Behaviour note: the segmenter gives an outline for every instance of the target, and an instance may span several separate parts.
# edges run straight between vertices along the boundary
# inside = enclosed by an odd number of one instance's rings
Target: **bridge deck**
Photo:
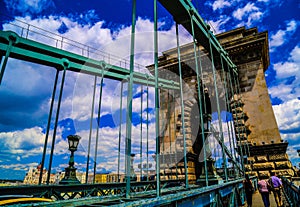
[[[252,207],[263,207],[264,205],[260,194],[258,190],[253,194],[253,203]],[[270,207],[276,207],[276,204],[273,193],[271,193],[269,197],[270,199]],[[289,206],[285,199],[284,195],[282,195],[283,203],[283,204],[285,207]]]

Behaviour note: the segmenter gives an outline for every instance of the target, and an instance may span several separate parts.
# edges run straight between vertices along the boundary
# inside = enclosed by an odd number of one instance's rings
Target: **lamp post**
[[[70,135],[66,138],[68,138],[69,149],[71,152],[69,163],[69,165],[66,169],[65,167],[65,175],[63,179],[58,183],[61,184],[80,184],[80,182],[76,177],[76,169],[78,169],[74,167],[74,152],[77,151],[77,146],[78,148],[79,141],[81,138],[80,136],[76,135]]]
[[[134,171],[133,163],[134,161],[135,154],[131,154],[131,163],[130,176],[130,180],[133,181],[137,181],[137,177]]]

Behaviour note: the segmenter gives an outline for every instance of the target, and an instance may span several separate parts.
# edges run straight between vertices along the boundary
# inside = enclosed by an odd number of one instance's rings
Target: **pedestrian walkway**
[[[252,207],[264,207],[264,206],[261,195],[260,194],[258,190],[254,192],[253,196],[253,200]],[[270,207],[277,207],[274,197],[273,193],[271,193],[269,197],[270,199]],[[282,196],[284,207],[287,207],[288,206],[287,203],[284,198],[284,197],[283,193]]]
[[[254,191],[253,198],[253,202],[252,207],[264,207],[264,206],[261,195],[260,194],[258,190],[255,193]],[[270,207],[276,207],[276,203],[273,195],[272,192],[269,197],[270,197]]]

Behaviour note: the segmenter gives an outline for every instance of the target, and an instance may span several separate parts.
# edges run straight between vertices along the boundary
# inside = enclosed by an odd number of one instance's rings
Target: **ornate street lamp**
[[[137,177],[135,173],[133,165],[135,154],[132,153],[131,156],[131,165],[130,176],[130,180],[133,181],[137,181]]]
[[[63,179],[58,183],[63,184],[80,184],[80,182],[76,177],[76,169],[78,169],[74,167],[74,153],[77,149],[79,142],[79,141],[81,138],[80,136],[76,135],[70,135],[66,138],[68,138],[69,149],[71,152],[69,163],[69,165],[66,169],[65,167],[65,175]]]

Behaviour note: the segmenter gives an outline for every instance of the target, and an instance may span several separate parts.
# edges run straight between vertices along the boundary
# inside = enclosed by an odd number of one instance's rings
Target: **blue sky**
[[[296,0],[262,0],[254,1],[236,0],[228,1],[224,0],[208,1],[192,0],[204,20],[210,24],[215,34],[243,26],[247,28],[258,27],[259,32],[267,30],[269,34],[270,56],[270,65],[265,74],[272,104],[282,138],[289,142],[288,153],[294,165],[298,165],[299,159],[295,150],[300,148],[300,8],[300,2]],[[0,90],[0,178],[13,178],[22,179],[29,167],[37,165],[41,159],[53,83],[56,71],[51,68],[17,60],[9,59]],[[27,23],[78,42],[118,56],[122,59],[129,59],[129,47],[131,27],[131,1],[126,0],[110,1],[88,0],[84,1],[76,0],[69,1],[49,0],[1,0],[0,5],[1,30],[17,29],[9,23],[16,23],[25,27]],[[66,135],[75,132],[85,138],[80,141],[79,149],[76,153],[76,165],[79,169],[84,171],[87,151],[87,138],[89,134],[89,130],[92,97],[90,92],[93,85],[93,77],[69,72],[67,73],[62,105],[59,119],[53,164],[53,170],[61,171],[67,165],[69,153],[67,149]],[[98,151],[97,166],[99,172],[115,171],[119,124],[119,117],[120,83],[104,79],[100,129],[99,134],[100,147]],[[136,54],[136,62],[142,65],[146,65],[152,62],[153,41],[149,36],[153,30],[153,1],[137,1]],[[133,108],[135,120],[133,128],[133,152],[139,152],[140,120],[144,123],[142,133],[145,138],[146,126],[146,112],[149,111],[150,128],[149,137],[150,151],[155,152],[154,113],[153,90],[149,89],[149,106],[146,110],[146,89],[136,86],[134,90],[134,97]],[[176,46],[175,31],[174,23],[171,17],[158,2],[159,36],[159,51],[161,52]],[[182,43],[191,41],[191,37],[182,31],[181,36]],[[143,93],[142,120],[140,112],[140,101]],[[100,87],[100,77],[97,81],[97,92]],[[123,102],[123,113],[126,103],[126,98]],[[46,42],[53,46],[55,42]],[[96,130],[93,130],[93,136],[96,136]],[[32,38],[39,38],[32,33]],[[72,50],[68,45],[65,49]],[[94,117],[98,114],[95,110]],[[147,143],[144,138],[143,144]]]

